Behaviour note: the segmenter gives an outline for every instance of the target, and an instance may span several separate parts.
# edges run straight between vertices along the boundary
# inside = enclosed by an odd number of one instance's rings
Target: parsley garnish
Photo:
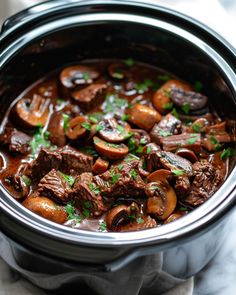
[[[22,179],[26,186],[30,186],[31,184],[31,179],[25,175],[22,175]]]
[[[89,183],[89,187],[95,194],[99,194],[100,192],[99,186],[98,188],[93,182],[91,182]]]
[[[137,176],[137,172],[133,169],[131,169],[130,173],[131,177],[135,180]]]
[[[52,143],[48,140],[49,132],[45,131],[43,131],[42,127],[39,127],[38,132],[34,134],[33,138],[30,142],[31,152],[32,152],[32,156],[35,157],[35,156],[41,147],[43,147],[47,148],[52,147],[51,144]]]
[[[169,90],[165,89],[163,89],[164,94],[168,97],[171,98],[171,92]]]
[[[172,115],[176,117],[178,120],[179,116],[179,115],[176,109],[177,108],[173,108],[171,114],[172,112]]]
[[[177,176],[180,176],[184,174],[184,171],[183,170],[179,170],[175,169],[177,170],[173,169],[175,170],[171,170],[172,173]]]
[[[150,153],[152,150],[150,146],[148,146],[146,150],[146,153],[149,154],[150,154]]]
[[[91,131],[91,127],[92,127],[90,123],[86,122],[85,122],[80,125],[88,131]]]
[[[123,59],[123,63],[128,66],[130,66],[130,67],[134,65],[135,62],[134,61],[132,58],[128,58],[124,60]]]
[[[171,78],[171,76],[167,74],[162,74],[164,75],[159,75],[158,78],[158,80],[160,80],[164,82],[166,82],[170,80]]]
[[[198,138],[197,136],[192,136],[192,137],[186,140],[186,143],[190,145],[191,145],[197,142]]]
[[[75,178],[72,176],[65,174],[61,172],[60,173],[63,177],[66,182],[71,186],[73,186],[74,182],[75,182]]]
[[[162,137],[167,137],[172,135],[172,133],[168,131],[160,130],[159,133]]]
[[[83,75],[82,75],[84,80],[86,81],[90,79],[90,76],[88,72],[84,72]]]
[[[229,148],[223,150],[220,156],[222,160],[224,160],[234,155],[234,150],[233,149],[229,147]]]
[[[108,93],[106,96],[105,102],[103,103],[102,108],[105,113],[115,113],[124,108],[128,107],[128,101],[125,99],[120,98],[115,94]]]
[[[144,222],[144,220],[140,217],[139,216],[136,220],[138,224],[140,224]]]
[[[167,103],[163,105],[163,109],[167,110],[171,110],[173,107],[173,103],[171,102],[169,103]]]
[[[202,90],[203,86],[202,82],[198,81],[195,81],[194,88],[194,89],[196,92],[200,92]]]
[[[149,79],[145,79],[142,83],[138,83],[135,85],[135,89],[140,93],[142,93],[148,91],[148,90],[150,87],[154,87],[156,86],[154,82],[153,81]]]
[[[68,202],[65,208],[65,210],[68,215],[68,220],[75,219],[76,219],[77,223],[81,222],[81,220],[80,216],[79,216],[75,213],[75,209],[73,205],[69,202],[69,204]]]
[[[95,128],[96,131],[98,132],[104,129],[105,127],[102,125],[98,124]]]
[[[88,116],[88,117],[91,122],[96,124],[97,123],[103,119],[103,114],[99,112],[95,112],[97,113],[93,113],[89,115]]]
[[[121,118],[122,121],[127,121],[129,119],[129,115],[125,114],[123,114]]]
[[[116,183],[120,176],[119,174],[115,174],[113,175],[112,175],[111,179],[113,184]]]
[[[84,201],[83,206],[83,208],[87,209],[91,209],[92,208],[92,204],[91,201]]]
[[[65,133],[69,125],[69,122],[70,118],[68,114],[63,113],[62,115],[63,119],[63,129]]]
[[[121,171],[123,169],[123,165],[121,164],[120,164],[117,166],[119,171]]]
[[[147,139],[145,138],[141,138],[140,143],[140,144],[144,145],[147,144]]]
[[[85,208],[85,210],[84,208],[82,213],[84,217],[85,218],[86,218],[90,217],[91,213],[90,210]]]
[[[180,211],[188,211],[188,208],[182,206],[182,207],[179,208]]]
[[[182,107],[181,106],[182,111],[186,114],[189,114],[190,109],[190,105],[188,103],[184,103]]]
[[[136,142],[134,138],[132,137],[131,137],[128,142],[128,146],[129,150],[130,151],[134,150],[136,146]]]
[[[145,147],[139,145],[136,150],[135,152],[138,153],[142,153],[143,152],[143,148]]]
[[[105,221],[101,221],[103,222],[100,222],[99,230],[103,232],[106,231],[107,231],[107,226]]]
[[[195,132],[200,132],[202,128],[202,126],[196,123],[193,123],[191,127]]]

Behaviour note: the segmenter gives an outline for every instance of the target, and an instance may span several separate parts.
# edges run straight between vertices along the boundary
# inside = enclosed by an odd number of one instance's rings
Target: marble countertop
[[[236,295],[236,237],[235,233],[236,225],[236,208],[232,215],[231,229],[222,247],[212,261],[198,274],[194,277],[194,286],[193,295]],[[236,1],[232,0],[197,0],[193,1],[185,0],[156,0],[156,3],[165,6],[175,9],[196,18],[216,30],[223,36],[236,48],[236,36],[235,32],[236,18]],[[42,291],[31,286],[31,284],[20,278],[14,273],[13,274],[0,258],[0,286],[6,286],[4,290],[0,288],[0,294],[9,295],[39,295],[47,294]],[[0,7],[0,24],[3,19],[26,6],[39,2],[41,0],[1,0]],[[19,284],[20,290],[14,293],[10,287],[13,283],[16,284],[16,291]],[[182,295],[182,293],[176,290],[176,292],[166,294]]]

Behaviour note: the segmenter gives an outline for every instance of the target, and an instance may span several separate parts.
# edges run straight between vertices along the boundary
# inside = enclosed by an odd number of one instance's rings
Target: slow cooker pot
[[[96,0],[72,1],[54,0],[35,6],[12,17],[4,23],[1,34],[0,65],[0,116],[2,120],[12,101],[28,86],[47,73],[62,65],[88,58],[121,58],[132,57],[137,60],[155,65],[173,73],[181,78],[193,83],[197,80],[203,81],[205,93],[211,97],[214,110],[225,119],[235,121],[236,105],[236,52],[224,39],[207,27],[184,15],[156,5],[154,1]],[[27,210],[11,197],[1,185],[0,245],[2,257],[14,268],[27,270],[24,275],[36,283],[37,273],[46,274],[51,278],[46,285],[38,282],[43,288],[56,288],[64,283],[63,275],[77,271],[85,273],[96,272],[115,272],[139,257],[162,253],[162,270],[178,278],[188,278],[203,268],[210,260],[223,242],[229,226],[230,214],[236,205],[236,171],[235,162],[232,158],[227,179],[215,194],[204,204],[186,216],[168,225],[143,231],[124,233],[105,233],[77,230],[56,224],[40,217]],[[53,275],[62,274],[59,280],[53,280]]]

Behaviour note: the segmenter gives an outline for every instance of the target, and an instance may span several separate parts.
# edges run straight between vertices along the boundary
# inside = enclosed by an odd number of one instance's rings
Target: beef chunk
[[[88,217],[92,215],[95,216],[99,216],[105,212],[106,212],[108,208],[103,199],[100,193],[99,187],[94,183],[92,173],[86,172],[78,176],[76,179],[74,186],[73,185],[72,197],[79,206],[84,215],[86,215],[83,213],[87,212],[89,213],[85,216]]]
[[[151,136],[152,141],[159,145],[160,145],[161,141],[161,138],[166,137],[171,135],[175,135],[180,133],[181,131],[181,121],[174,116],[170,113],[163,117],[162,117],[161,121],[157,124],[155,124],[150,133],[150,138]]]
[[[84,172],[90,172],[92,171],[93,161],[93,157],[82,153],[75,149],[68,146],[66,146],[60,150],[60,154],[62,158],[62,161],[60,167],[60,171],[67,174],[72,175],[76,175],[80,174]]]
[[[0,135],[0,143],[4,145],[8,145],[10,151],[15,152],[17,152],[21,154],[27,154],[30,152],[30,148],[29,143],[31,141],[31,137],[24,133],[15,129],[16,128],[7,127],[4,133]]]
[[[180,176],[176,177],[175,187],[175,191],[178,197],[179,196],[181,198],[185,197],[189,194],[191,185],[190,186],[190,182],[187,176],[183,175],[184,176]]]
[[[197,206],[205,202],[217,189],[220,184],[223,180],[222,176],[219,170],[215,169],[213,165],[206,160],[204,160],[200,162],[196,162],[193,166],[193,180],[190,193],[185,200],[186,203],[193,206]]]
[[[72,92],[72,96],[76,102],[77,102],[81,109],[88,111],[92,109],[101,103],[105,97],[104,95],[104,91],[107,87],[106,84],[93,84],[81,90]]]
[[[68,197],[71,189],[68,183],[64,178],[62,174],[54,169],[53,169],[41,179],[38,186],[38,190],[40,194],[41,195],[55,200],[61,203],[68,201]]]
[[[140,160],[135,160],[127,162],[123,161],[120,165],[113,165],[109,170],[102,174],[98,176],[94,177],[95,183],[100,186],[101,195],[108,197],[119,197],[123,196],[128,197],[136,197],[145,196],[145,183],[141,176],[140,171]]]
[[[58,170],[62,160],[62,156],[60,154],[57,150],[53,151],[45,148],[42,148],[39,153],[37,158],[31,163],[31,176],[34,181],[37,182],[45,175],[50,172],[53,168],[57,170]]]

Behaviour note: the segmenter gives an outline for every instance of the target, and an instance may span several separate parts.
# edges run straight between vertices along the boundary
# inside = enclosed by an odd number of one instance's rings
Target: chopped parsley
[[[198,81],[195,81],[194,85],[194,89],[196,92],[200,92],[202,90],[203,86],[202,82]]]
[[[165,89],[163,89],[164,94],[168,97],[171,98],[171,92],[169,90]]]
[[[98,188],[93,182],[91,182],[89,183],[89,187],[95,194],[99,194],[100,192],[99,186]]]
[[[72,176],[65,174],[61,172],[60,173],[63,177],[66,182],[72,187],[75,181],[75,178]]]
[[[129,150],[130,151],[134,150],[136,147],[136,142],[134,138],[132,137],[131,137],[128,142],[128,146]]]
[[[160,130],[159,133],[162,137],[167,137],[172,135],[172,133],[168,131],[162,130]]]
[[[86,218],[90,217],[91,213],[89,209],[84,208],[82,213],[84,217],[85,218]]]
[[[103,232],[107,231],[107,225],[105,221],[102,221],[101,223],[100,221],[99,230]]]
[[[98,132],[102,130],[104,130],[105,127],[103,125],[99,124],[97,126],[96,124],[95,130]]]
[[[134,65],[135,63],[134,59],[130,58],[126,58],[128,59],[123,60],[123,63],[128,66],[130,67]]]
[[[190,109],[190,105],[188,103],[184,103],[182,107],[181,106],[182,111],[186,114],[189,114]]]
[[[112,175],[111,179],[113,184],[117,182],[120,176],[120,174],[115,174],[113,175]]]
[[[179,116],[179,115],[176,109],[177,108],[173,108],[171,114],[172,112],[172,115],[176,117],[178,120]]]
[[[26,186],[30,186],[31,184],[31,179],[25,175],[22,175],[22,179]]]
[[[74,219],[75,219],[77,223],[81,222],[81,220],[80,215],[79,217],[76,213],[75,207],[74,207],[70,201],[69,204],[68,202],[65,208],[65,210],[68,215],[67,219],[69,220]]]
[[[210,139],[211,145],[212,143],[215,147],[215,151],[219,151],[221,147],[220,148],[220,143],[219,142],[215,137],[214,135],[210,135]]]
[[[224,160],[234,155],[234,150],[233,149],[229,147],[229,148],[223,150],[220,156],[222,160]]]
[[[191,127],[195,132],[201,132],[202,126],[196,123],[193,123]]]
[[[65,133],[69,125],[69,122],[70,118],[68,114],[63,113],[62,115],[63,119],[63,129]]]
[[[176,176],[180,176],[184,174],[184,171],[182,170],[174,169],[170,171]]]
[[[124,127],[120,125],[116,125],[118,126],[116,127],[119,132],[119,133],[124,134],[126,133],[126,131]]]
[[[144,220],[140,217],[139,216],[136,220],[138,224],[140,224],[144,222]]]
[[[182,206],[178,209],[181,211],[188,211],[188,208]]]
[[[163,105],[163,109],[167,110],[171,110],[173,107],[173,103],[171,102],[169,103],[167,103]]]
[[[90,123],[86,122],[85,122],[80,125],[88,131],[92,131],[91,130],[92,125]]]
[[[191,145],[197,142],[198,141],[198,137],[196,136],[192,136],[192,137],[186,140],[186,143],[190,145]]]
[[[149,154],[150,154],[150,153],[152,150],[150,146],[148,146],[146,150],[146,153]]]
[[[127,121],[129,119],[129,115],[125,114],[123,114],[121,118],[122,121]]]
[[[125,99],[120,98],[115,94],[108,93],[106,96],[106,98],[102,106],[104,113],[115,113],[122,109],[125,109],[127,106],[128,108],[128,101]]]
[[[123,168],[123,165],[121,164],[120,163],[117,167],[120,172]]]
[[[48,131],[43,131],[42,126],[38,127],[38,131],[34,134],[33,138],[30,142],[31,152],[33,157],[35,157],[35,156],[38,152],[41,147],[49,148],[52,147],[51,143],[48,139],[49,133]]]
[[[138,82],[135,86],[135,89],[140,93],[141,93],[145,92],[149,90],[149,88],[158,88],[156,84],[151,80],[149,79],[145,79],[143,82],[139,83]]]
[[[158,77],[158,80],[165,82],[169,81],[171,78],[171,76],[167,74],[162,74],[164,75],[158,75],[157,79]]]
[[[147,144],[147,139],[143,137],[142,139],[141,137],[140,144],[144,145]]]
[[[84,80],[87,81],[90,79],[90,76],[88,72],[84,72],[83,75],[82,75]]]
[[[131,169],[130,173],[131,177],[135,180],[137,176],[137,172],[133,169]]]
[[[92,208],[92,204],[91,201],[84,201],[83,206],[83,208],[87,209],[91,209]]]
[[[139,145],[135,151],[137,153],[142,153],[144,148],[144,147]]]
[[[99,112],[95,112],[97,113],[93,113],[89,115],[88,116],[89,120],[93,123],[95,124],[102,120],[103,118],[103,114]]]

